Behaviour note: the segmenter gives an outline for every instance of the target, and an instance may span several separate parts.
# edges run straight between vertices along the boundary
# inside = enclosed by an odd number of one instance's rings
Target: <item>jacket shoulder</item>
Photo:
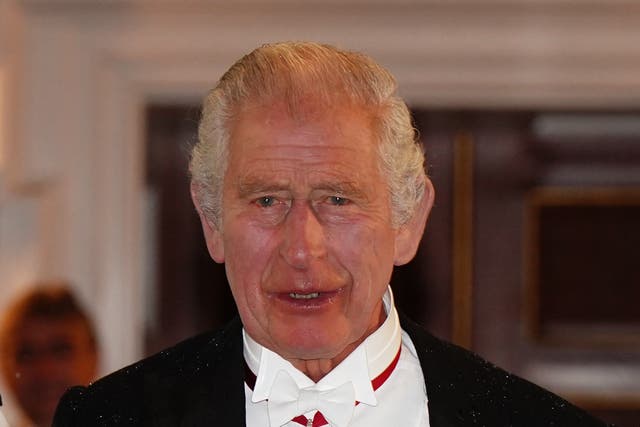
[[[569,426],[600,427],[605,425],[582,410],[556,395],[532,383],[495,366],[469,351],[435,337],[407,318],[402,318],[402,325],[414,343],[424,373],[431,422],[432,426],[473,426],[478,425],[513,426]]]
[[[235,318],[230,324],[217,331],[198,335],[104,377],[86,387],[74,387],[65,394],[59,403],[54,420],[54,427],[77,425],[110,425],[176,425],[175,417],[194,409],[203,398],[209,399],[223,388],[233,387],[236,382],[242,386],[243,365],[236,360],[242,360],[241,322]]]

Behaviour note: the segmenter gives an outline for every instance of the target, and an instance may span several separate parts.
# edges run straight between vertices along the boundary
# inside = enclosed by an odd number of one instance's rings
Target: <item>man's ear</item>
[[[224,263],[224,248],[222,234],[212,220],[208,219],[201,208],[200,203],[197,196],[196,197],[197,184],[192,182],[190,187],[191,197],[200,219],[207,247],[210,255],[213,260],[218,263]]]
[[[435,190],[430,180],[427,176],[425,179],[425,190],[421,200],[416,208],[411,218],[397,230],[395,241],[394,264],[398,266],[406,264],[414,258],[423,235],[428,217],[434,202]]]

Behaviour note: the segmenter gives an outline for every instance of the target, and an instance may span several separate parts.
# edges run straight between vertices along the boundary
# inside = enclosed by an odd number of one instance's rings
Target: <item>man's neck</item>
[[[316,383],[320,380],[337,366],[362,343],[365,339],[379,328],[385,321],[387,315],[381,304],[381,308],[379,314],[377,322],[373,322],[371,326],[362,337],[347,346],[343,351],[333,358],[321,359],[286,359],[296,368]]]

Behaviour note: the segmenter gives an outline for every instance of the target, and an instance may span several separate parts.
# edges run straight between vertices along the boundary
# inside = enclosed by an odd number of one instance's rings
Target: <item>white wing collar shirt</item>
[[[429,427],[427,399],[422,370],[413,344],[407,334],[401,330],[390,286],[382,299],[387,317],[381,326],[361,343],[348,357],[316,383],[280,356],[257,343],[243,329],[244,357],[249,371],[245,386],[246,424],[250,427],[266,426],[275,427],[325,426],[336,427],[379,427],[393,425],[417,427]]]

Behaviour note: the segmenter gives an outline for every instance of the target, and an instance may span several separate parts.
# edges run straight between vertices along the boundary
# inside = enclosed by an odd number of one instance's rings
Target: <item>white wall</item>
[[[389,67],[399,80],[402,92],[412,104],[429,107],[572,108],[583,109],[638,108],[640,101],[640,3],[630,0],[459,0],[345,1],[243,0],[232,2],[221,0],[82,0],[5,0],[0,9],[0,75],[3,79],[4,110],[0,112],[0,129],[5,136],[0,167],[0,303],[32,278],[61,277],[70,279],[96,315],[104,349],[103,372],[111,371],[140,357],[145,303],[142,289],[148,245],[142,236],[144,203],[143,106],[153,100],[199,99],[233,60],[262,42],[284,39],[313,39],[367,52]]]

